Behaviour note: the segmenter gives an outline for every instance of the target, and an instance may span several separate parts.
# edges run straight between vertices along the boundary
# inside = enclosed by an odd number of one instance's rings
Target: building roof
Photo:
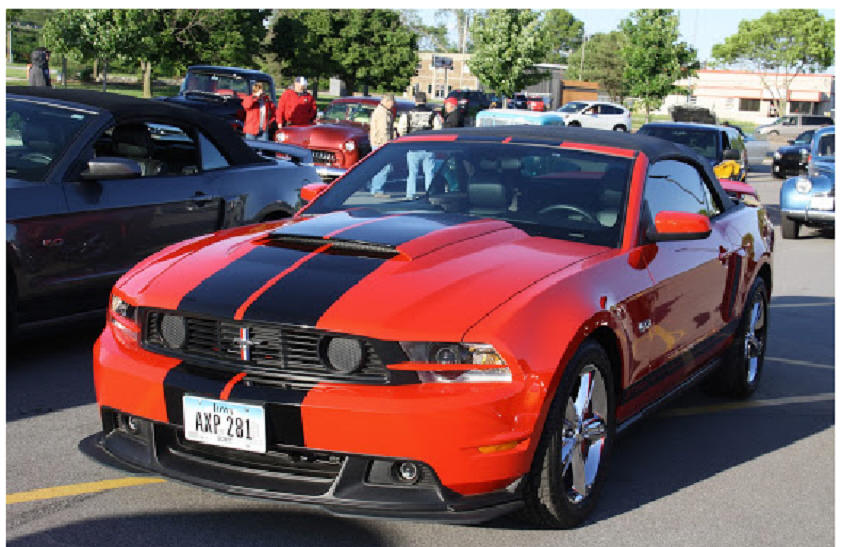
[[[231,164],[238,165],[265,161],[243,142],[242,138],[223,119],[209,115],[194,109],[163,101],[143,99],[112,93],[74,89],[58,89],[46,87],[10,86],[6,88],[7,95],[17,95],[62,101],[95,108],[109,112],[118,123],[140,118],[147,120],[178,125],[179,121],[199,128],[216,144],[222,149]]]

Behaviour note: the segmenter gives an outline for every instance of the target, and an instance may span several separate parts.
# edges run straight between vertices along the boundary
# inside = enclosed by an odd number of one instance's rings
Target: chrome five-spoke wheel
[[[578,385],[568,398],[563,423],[561,450],[561,473],[567,499],[573,503],[579,503],[591,492],[600,463],[606,436],[606,418],[608,411],[605,383],[601,373],[593,364],[587,364],[578,376]]]

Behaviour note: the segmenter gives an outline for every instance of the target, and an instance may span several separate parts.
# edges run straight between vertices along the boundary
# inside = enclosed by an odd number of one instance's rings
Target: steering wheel
[[[559,211],[565,211],[569,213],[565,215],[567,219],[572,216],[570,213],[581,215],[587,222],[594,224],[598,224],[598,221],[588,212],[576,206],[567,204],[555,204],[546,207],[538,211],[539,216],[558,212]]]

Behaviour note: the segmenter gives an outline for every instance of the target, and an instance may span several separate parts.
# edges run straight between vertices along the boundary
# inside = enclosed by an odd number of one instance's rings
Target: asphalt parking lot
[[[556,545],[588,543],[611,545],[831,545],[834,540],[834,235],[804,229],[799,240],[782,240],[777,229],[767,360],[760,388],[750,400],[736,403],[693,390],[619,439],[605,490],[595,512],[581,528],[568,531],[533,530],[510,517],[474,526],[339,518],[317,509],[226,496],[98,462],[92,441],[100,428],[92,381],[91,348],[100,328],[98,322],[54,329],[24,338],[7,355],[6,487],[7,491],[6,532],[8,545],[225,545]],[[756,187],[775,224],[779,225],[778,190],[782,181],[770,177],[768,164],[755,168],[747,181]]]

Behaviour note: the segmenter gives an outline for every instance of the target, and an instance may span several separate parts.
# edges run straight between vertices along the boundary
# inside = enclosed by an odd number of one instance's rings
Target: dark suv
[[[459,102],[459,108],[463,110],[467,116],[475,116],[478,111],[489,108],[491,102],[487,95],[483,92],[474,90],[452,90],[447,96],[447,98],[456,97]]]

